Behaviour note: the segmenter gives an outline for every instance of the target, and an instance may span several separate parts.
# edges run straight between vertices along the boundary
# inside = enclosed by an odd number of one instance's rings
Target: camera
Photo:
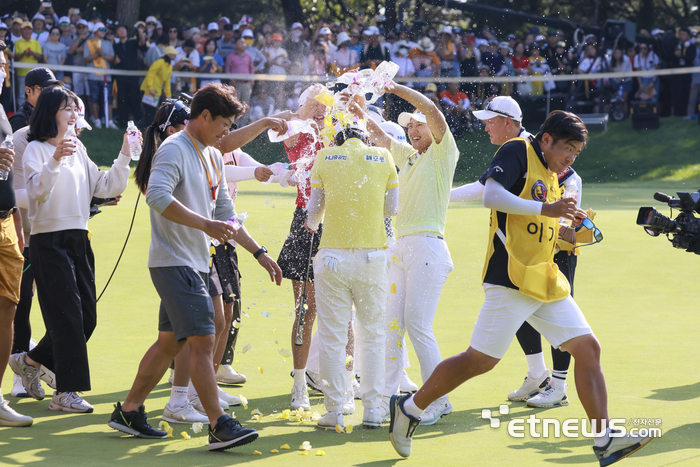
[[[654,199],[668,204],[671,209],[676,208],[682,212],[674,219],[665,216],[652,207],[641,207],[638,214],[637,224],[643,227],[648,234],[655,237],[664,234],[673,236],[669,238],[673,247],[696,252],[700,235],[700,219],[694,216],[693,212],[700,214],[700,189],[697,193],[677,192],[678,198],[673,198],[663,193],[655,192]]]

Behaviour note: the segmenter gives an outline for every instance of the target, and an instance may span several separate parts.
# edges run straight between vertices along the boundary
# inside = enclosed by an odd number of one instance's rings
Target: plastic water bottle
[[[141,155],[142,149],[139,137],[139,130],[135,125],[133,121],[129,121],[127,126],[128,140],[130,151],[131,160],[138,161]]]
[[[287,127],[288,129],[286,133],[281,135],[272,129],[268,129],[268,137],[271,142],[280,142],[285,140],[295,135],[303,132],[308,133],[313,133],[313,127],[311,126],[312,120],[291,120],[287,122]]]
[[[11,135],[7,135],[5,139],[0,145],[0,147],[8,149],[14,150],[14,145],[13,140]],[[0,170],[0,180],[4,181],[8,179],[9,173],[9,172],[4,170]]]
[[[287,163],[275,162],[267,167],[273,171],[274,176],[278,176],[290,170],[290,165]],[[268,180],[261,183],[266,184],[270,184],[272,180],[272,175]]]
[[[570,177],[566,184],[566,186],[562,198],[573,198],[578,203],[579,192],[577,184],[575,182],[574,177]],[[560,217],[559,224],[564,226],[571,227],[572,223],[572,220],[564,217]]]
[[[72,144],[77,147],[77,135],[75,131],[75,125],[69,125],[64,135],[63,139],[70,139]],[[73,167],[75,160],[75,155],[76,149],[74,149],[70,156],[65,156],[61,158],[61,165],[68,167]]]
[[[245,221],[249,216],[247,212],[240,213],[236,213],[233,217],[229,219],[226,223],[238,230],[243,226]],[[212,245],[219,246],[220,244],[217,239],[212,239]]]

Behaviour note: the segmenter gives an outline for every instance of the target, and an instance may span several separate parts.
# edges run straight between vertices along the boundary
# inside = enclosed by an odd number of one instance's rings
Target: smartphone
[[[472,33],[471,33],[467,35],[467,38],[466,45],[470,47],[474,45],[475,43],[475,35]]]
[[[42,2],[41,4],[43,8],[51,8],[52,6],[52,2]]]
[[[78,8],[74,8],[73,10],[73,14],[80,14],[80,9]]]
[[[105,205],[105,204],[113,202],[117,200],[117,198],[103,198],[93,197],[91,201],[91,206],[93,206],[100,207]]]

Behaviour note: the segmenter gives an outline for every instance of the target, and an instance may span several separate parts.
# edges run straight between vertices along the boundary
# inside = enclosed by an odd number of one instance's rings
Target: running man
[[[505,354],[516,332],[526,320],[554,346],[569,352],[576,361],[575,376],[578,395],[595,432],[600,433],[593,448],[601,466],[609,465],[631,454],[648,443],[651,437],[621,436],[608,427],[607,389],[600,362],[601,347],[581,311],[571,296],[568,281],[553,265],[559,217],[573,218],[585,216],[572,198],[560,199],[557,175],[571,165],[587,142],[587,131],[582,121],[572,113],[555,111],[550,114],[535,138],[515,138],[500,148],[486,173],[483,206],[492,209],[488,249],[483,275],[485,301],[476,323],[468,349],[441,362],[417,394],[391,398],[390,440],[397,452],[404,457],[411,455],[412,437],[424,410],[433,402],[472,378],[490,371]]]

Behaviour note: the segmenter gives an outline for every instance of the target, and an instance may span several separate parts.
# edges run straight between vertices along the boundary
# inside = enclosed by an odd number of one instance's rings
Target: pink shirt
[[[252,57],[246,51],[240,56],[235,50],[227,56],[225,63],[225,73],[255,74]],[[251,80],[238,80],[243,81],[251,82]]]

